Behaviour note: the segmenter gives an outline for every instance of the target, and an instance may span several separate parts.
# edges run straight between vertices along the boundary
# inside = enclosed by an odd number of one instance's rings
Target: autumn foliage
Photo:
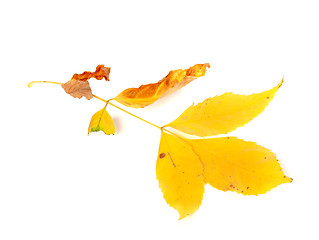
[[[174,70],[170,71],[166,77],[156,83],[146,84],[148,85],[143,85],[138,88],[129,88],[123,91],[113,99],[124,105],[130,107],[138,108],[142,108],[151,104],[160,98],[172,93],[186,85],[197,78],[205,75],[206,69],[210,67],[210,65],[206,63],[207,64],[197,64],[192,67],[188,69],[182,70],[184,69]]]
[[[276,156],[272,151],[253,142],[247,141],[230,136],[218,137],[217,135],[226,134],[246,124],[262,112],[273,98],[282,84],[283,80],[272,89],[259,93],[248,95],[240,95],[232,93],[226,93],[220,96],[209,98],[198,104],[187,108],[178,118],[162,127],[156,125],[138,117],[115,105],[110,101],[114,100],[128,107],[139,108],[146,107],[161,98],[178,90],[197,78],[204,76],[210,64],[197,64],[187,69],[171,70],[168,75],[156,83],[152,83],[135,88],[129,88],[124,90],[115,97],[105,100],[93,94],[88,81],[91,78],[109,80],[110,68],[99,65],[94,72],[85,72],[81,74],[74,74],[70,81],[63,83],[50,82],[60,84],[67,93],[76,98],[84,97],[89,100],[94,97],[105,102],[106,106],[92,116],[87,133],[101,131],[108,135],[115,134],[115,126],[112,118],[106,110],[107,105],[111,105],[152,125],[161,130],[161,138],[157,158],[156,173],[160,188],[167,203],[178,211],[181,219],[193,213],[200,207],[203,197],[205,184],[208,184],[217,189],[224,191],[231,191],[246,195],[254,195],[263,194],[283,183],[288,183],[293,180],[285,175]],[[197,138],[186,138],[170,129],[175,129],[181,132],[195,136]],[[32,86],[35,81],[28,85]]]
[[[66,82],[67,83],[62,84],[62,86],[66,93],[67,93],[74,97],[79,98],[84,97],[88,99],[89,100],[93,98],[93,96],[91,88],[88,81],[90,78],[94,78],[98,80],[102,80],[103,78],[107,81],[109,81],[110,68],[108,67],[104,67],[104,65],[98,65],[95,72],[90,72],[86,71],[81,74],[74,74],[70,81]]]

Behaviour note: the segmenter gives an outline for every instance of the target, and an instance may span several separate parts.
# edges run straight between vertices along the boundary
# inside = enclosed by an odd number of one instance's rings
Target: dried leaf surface
[[[161,80],[159,82],[140,86],[139,88],[130,88],[125,90],[113,99],[126,106],[137,108],[142,108],[151,104],[160,98],[177,90],[183,87],[192,81],[197,78],[205,75],[206,69],[210,67],[210,65],[206,63],[207,64],[197,64],[192,67],[188,69],[182,70],[184,69],[174,70],[170,71],[168,75]]]
[[[67,93],[76,98],[80,98],[85,97],[89,100],[93,98],[92,91],[88,82],[87,81],[71,80],[61,85],[65,91]]]
[[[103,131],[106,135],[115,134],[115,126],[113,121],[111,117],[107,111],[106,112],[106,107],[104,107],[93,115],[90,122],[88,130],[88,133],[93,132]]]
[[[95,72],[92,72],[86,71],[81,74],[74,74],[71,80],[75,80],[86,81],[91,78],[95,78],[98,80],[102,80],[103,78],[107,81],[109,81],[110,68],[108,67],[104,67],[104,65],[98,65]]]
[[[272,89],[264,92],[250,95],[241,95],[230,93],[226,93],[220,96],[217,96],[213,98],[209,98],[202,102],[185,110],[177,119],[165,126],[168,126],[189,134],[200,136],[208,136],[228,133],[246,124],[262,112],[275,95],[275,94],[284,81],[282,79],[281,83]]]
[[[193,151],[191,147],[184,141],[174,136],[168,134],[162,131],[156,167],[156,172],[160,187],[166,201],[169,205],[178,211],[180,215],[180,219],[195,212],[200,207],[204,191],[203,167],[197,155]]]
[[[285,176],[275,154],[269,150],[253,142],[249,142],[233,137],[226,137],[222,138],[200,139],[186,139],[191,144],[203,163],[204,167],[204,176],[207,183],[220,190],[237,192],[246,195],[253,195],[262,194],[282,183],[289,183],[293,180]]]
[[[104,78],[106,81],[109,81],[110,68],[106,67],[103,66],[105,65],[98,65],[95,72],[90,72],[86,71],[81,74],[74,74],[71,80],[63,84],[62,85],[62,86],[66,93],[67,93],[76,98],[86,97],[89,100],[93,98],[92,91],[90,87],[89,83],[87,80],[91,78],[95,78],[98,80],[100,80]]]

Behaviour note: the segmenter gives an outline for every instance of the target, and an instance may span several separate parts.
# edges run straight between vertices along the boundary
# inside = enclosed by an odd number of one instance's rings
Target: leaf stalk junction
[[[97,99],[106,103],[107,106],[108,104],[130,115],[152,126],[161,130],[161,131],[165,131],[177,137],[182,138],[182,137],[171,131],[166,129],[165,127],[161,127],[146,120],[124,109],[118,106],[111,102],[109,101],[113,100],[112,98],[108,100],[106,100],[100,97],[93,94],[93,97]],[[32,87],[34,84],[39,83],[47,83],[59,85],[61,85],[64,83],[49,81],[33,81],[28,84],[28,87]]]

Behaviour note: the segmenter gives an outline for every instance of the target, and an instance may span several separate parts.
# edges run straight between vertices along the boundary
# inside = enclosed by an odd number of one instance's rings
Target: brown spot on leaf
[[[246,189],[248,190],[249,189],[249,185]]]
[[[284,81],[284,77],[281,82],[278,86],[278,89],[281,87]]]
[[[165,153],[161,153],[159,156],[160,159],[164,158],[166,155]]]

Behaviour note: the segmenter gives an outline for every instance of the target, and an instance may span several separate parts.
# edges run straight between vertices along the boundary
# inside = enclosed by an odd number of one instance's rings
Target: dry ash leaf
[[[95,78],[98,80],[102,80],[103,78],[107,81],[109,81],[109,77],[110,71],[111,68],[107,67],[104,67],[104,65],[98,65],[95,72],[92,72],[86,71],[81,74],[74,74],[72,78],[72,80],[78,80],[85,81],[91,78]]]
[[[145,85],[142,85],[138,88],[129,88],[123,91],[113,99],[126,106],[136,108],[142,108],[151,104],[160,98],[171,93],[172,93],[186,85],[197,78],[205,75],[206,69],[211,66],[207,63],[205,64],[197,64],[185,70],[181,69],[175,70],[170,71],[168,75],[158,82]]]
[[[93,98],[92,91],[88,82],[86,81],[75,80],[71,80],[63,84],[62,85],[62,86],[66,93],[67,93],[76,98],[80,98],[79,99],[84,96],[85,98],[89,100]]]

